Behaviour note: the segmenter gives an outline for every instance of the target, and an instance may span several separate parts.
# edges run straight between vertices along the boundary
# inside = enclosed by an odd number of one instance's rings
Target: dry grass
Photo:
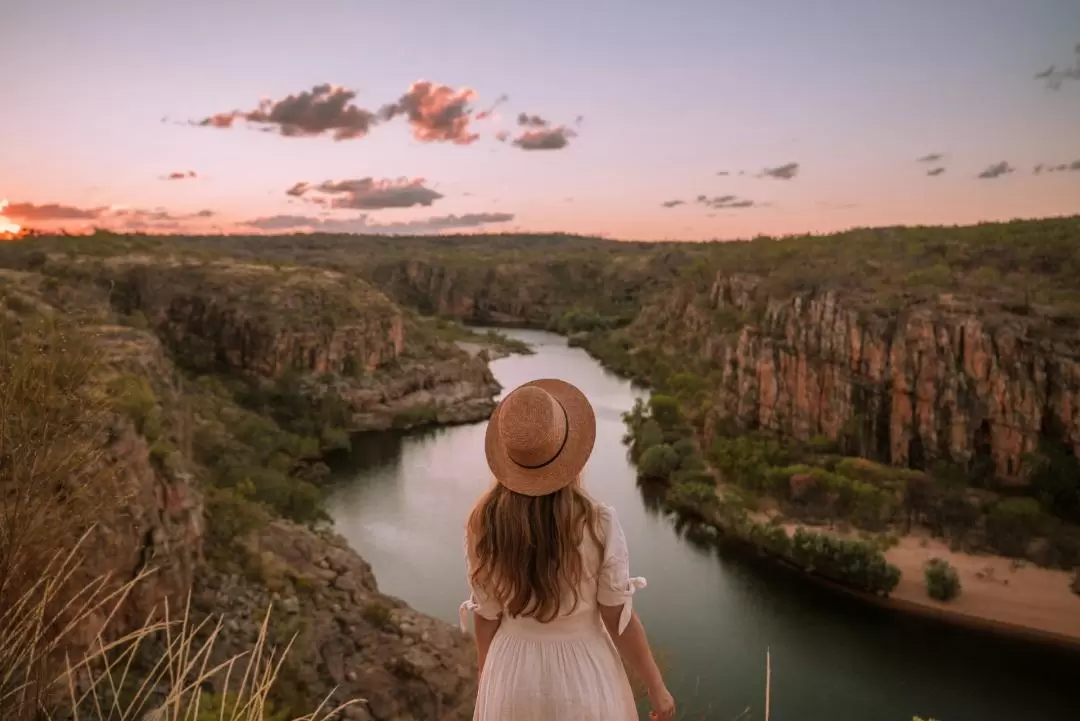
[[[121,502],[118,469],[104,462],[104,434],[111,404],[92,376],[98,367],[98,354],[87,340],[44,321],[19,328],[0,321],[0,526],[0,609],[9,608],[36,580],[45,561],[57,552],[70,550],[89,525],[109,506],[116,507]]]
[[[60,329],[44,321],[16,325],[0,317],[0,720],[12,721],[284,721],[284,715],[271,708],[268,698],[291,641],[280,648],[268,643],[269,608],[250,651],[221,661],[213,652],[223,619],[193,623],[186,607],[177,615],[166,603],[136,628],[119,628],[116,621],[131,593],[155,571],[147,568],[127,582],[89,572],[83,549],[96,530],[95,520],[114,516],[125,499],[120,480],[123,470],[105,457],[113,405],[98,380],[101,356],[75,331]],[[326,703],[297,721],[332,719],[344,706],[329,708]]]
[[[268,644],[269,608],[250,651],[213,664],[213,650],[224,620],[211,618],[192,624],[187,608],[174,620],[167,603],[160,619],[149,618],[140,627],[110,640],[110,624],[132,589],[153,572],[147,571],[113,591],[108,577],[98,578],[58,605],[58,597],[80,564],[79,544],[73,552],[53,558],[35,585],[0,617],[0,718],[10,721],[266,721],[286,718],[272,709],[267,699],[291,642],[278,649]],[[87,649],[73,659],[63,652],[72,635],[98,614],[106,620]],[[325,702],[312,713],[296,717],[295,721],[319,721],[332,718],[350,703],[329,708]],[[149,652],[158,659],[148,670],[141,664]],[[47,611],[57,605],[62,609],[58,616]],[[42,663],[59,655],[60,663]],[[205,690],[212,685],[218,693]]]

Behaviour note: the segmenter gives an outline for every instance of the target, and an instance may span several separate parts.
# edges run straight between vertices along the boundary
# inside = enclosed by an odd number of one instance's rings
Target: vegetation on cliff
[[[153,238],[144,236],[39,237],[0,248],[0,312],[16,327],[42,317],[69,324],[102,355],[92,384],[104,428],[85,422],[71,438],[102,454],[100,468],[127,467],[127,483],[87,540],[98,564],[84,568],[91,577],[110,569],[130,579],[153,567],[157,581],[132,585],[116,628],[138,628],[137,617],[193,589],[195,618],[228,605],[236,625],[223,627],[215,660],[237,652],[245,639],[296,640],[297,660],[286,664],[276,700],[296,711],[333,681],[347,692],[378,699],[368,709],[377,718],[445,712],[470,695],[461,641],[380,594],[361,563],[321,530],[322,453],[347,445],[350,431],[485,418],[496,390],[483,358],[457,346],[469,342],[504,352],[522,349],[459,325],[514,325],[557,330],[611,367],[655,389],[652,401],[628,415],[630,451],[645,482],[661,489],[665,505],[698,525],[709,524],[782,560],[864,590],[887,594],[896,583],[896,571],[881,558],[893,535],[920,524],[960,548],[984,549],[1063,567],[1080,564],[1080,432],[1074,410],[1079,407],[1080,218],[950,228],[862,229],[836,235],[718,244],[619,243],[572,237],[355,238],[346,236]],[[261,632],[259,608],[276,594],[282,607]],[[829,526],[845,539],[789,525]],[[339,644],[342,627],[364,643]]]
[[[849,524],[866,533],[901,532],[920,524],[959,547],[1025,557],[1041,564],[1066,567],[1080,563],[1080,466],[1076,459],[1080,433],[1073,410],[1080,405],[1080,290],[1074,281],[1080,266],[1080,217],[967,226],[859,229],[837,234],[706,244],[617,243],[570,236],[502,236],[381,239],[339,236],[191,238],[188,247],[285,262],[302,262],[362,276],[396,300],[426,313],[478,324],[509,324],[557,330],[616,370],[677,400],[699,457],[686,464],[673,439],[644,459],[646,475],[680,474],[697,482],[671,485],[670,503],[683,509],[713,503],[707,487],[718,480],[765,512],[780,511],[804,523]],[[702,477],[699,465],[713,469],[711,478]]]
[[[103,703],[105,719],[166,708],[200,718],[223,708],[246,720],[300,716],[332,694],[331,705],[361,697],[367,704],[346,710],[346,718],[467,717],[475,675],[462,634],[380,594],[368,567],[341,540],[322,529],[323,453],[348,445],[351,431],[396,425],[485,417],[497,388],[484,363],[448,341],[447,330],[404,311],[359,279],[345,280],[320,270],[232,262],[219,257],[180,262],[159,247],[89,255],[58,250],[45,241],[4,248],[0,263],[0,411],[0,487],[6,499],[0,521],[0,640],[5,640],[0,683],[0,716],[29,719],[47,705],[58,719]],[[68,685],[64,657],[79,665]],[[342,625],[352,630],[342,646]]]

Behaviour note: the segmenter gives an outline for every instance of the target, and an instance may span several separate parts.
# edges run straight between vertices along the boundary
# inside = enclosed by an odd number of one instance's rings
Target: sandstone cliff
[[[708,437],[725,421],[744,429],[766,428],[803,441],[821,435],[844,442],[849,452],[919,469],[943,457],[971,466],[989,462],[1000,480],[1023,483],[1024,454],[1036,450],[1040,437],[1056,434],[1080,452],[1080,344],[1048,329],[1046,320],[1016,315],[990,315],[942,296],[938,301],[867,312],[834,289],[775,298],[761,289],[760,277],[719,274],[705,292],[684,291],[653,298],[621,336],[637,348],[656,341],[656,328],[663,328],[667,354],[693,359],[698,368],[705,369],[714,388]]]
[[[484,361],[423,331],[412,317],[362,280],[329,271],[293,267],[283,268],[225,260],[208,263],[146,263],[114,261],[111,294],[114,305],[125,314],[139,313],[160,336],[181,364],[197,372],[240,372],[260,382],[273,382],[290,373],[307,376],[305,387],[317,398],[330,393],[351,405],[353,431],[427,422],[459,422],[481,420],[489,415],[499,388]]]

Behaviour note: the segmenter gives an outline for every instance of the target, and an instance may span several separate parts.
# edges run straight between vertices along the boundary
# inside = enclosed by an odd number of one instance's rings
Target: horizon
[[[548,4],[544,11],[485,2],[450,10],[425,1],[375,8],[325,0],[298,7],[274,0],[255,13],[198,0],[183,7],[149,7],[127,0],[108,0],[91,7],[68,0],[19,1],[4,7],[5,25],[14,29],[0,56],[12,79],[0,133],[19,142],[5,149],[0,180],[0,234],[25,229],[79,233],[92,229],[159,234],[566,235],[647,242],[714,241],[817,235],[877,227],[952,226],[1076,215],[1080,210],[1080,5],[1061,0],[1020,3],[961,0],[943,8],[927,2],[903,7],[838,0],[810,8],[791,0],[722,8],[697,0],[666,9],[646,3]]]

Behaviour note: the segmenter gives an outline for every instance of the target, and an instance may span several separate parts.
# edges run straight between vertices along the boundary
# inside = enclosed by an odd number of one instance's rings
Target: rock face
[[[270,382],[292,373],[308,377],[312,395],[332,393],[350,403],[353,413],[353,431],[413,425],[419,422],[460,422],[486,419],[494,408],[493,398],[500,389],[483,359],[470,357],[464,350],[426,335],[414,320],[385,296],[361,280],[330,271],[221,261],[202,265],[134,265],[121,270],[113,302],[125,313],[141,312],[182,365],[201,372],[216,371],[240,372]]]
[[[1080,346],[1075,339],[1049,341],[1053,336],[1034,327],[1037,321],[1014,315],[992,322],[971,308],[951,306],[946,302],[875,314],[860,312],[833,291],[775,299],[758,292],[758,280],[745,276],[719,276],[704,297],[683,292],[647,303],[639,318],[625,332],[626,339],[645,338],[656,328],[666,328],[665,337],[684,340],[679,352],[688,352],[716,370],[710,378],[715,383],[714,412],[706,434],[711,435],[723,421],[745,428],[767,428],[804,441],[819,435],[842,440],[853,452],[898,465],[923,467],[938,457],[972,464],[990,464],[998,478],[1017,484],[1024,483],[1023,455],[1036,449],[1040,434],[1055,434],[1080,452]]]
[[[70,331],[89,338],[102,353],[93,386],[114,402],[101,433],[101,464],[116,472],[121,493],[99,518],[86,543],[76,581],[110,574],[116,587],[153,568],[116,615],[93,614],[64,641],[74,660],[103,631],[107,641],[134,631],[167,602],[174,619],[191,592],[197,611],[224,619],[216,648],[219,659],[250,650],[261,618],[273,603],[271,642],[281,647],[299,631],[280,679],[280,695],[289,698],[297,715],[308,713],[337,685],[334,702],[364,697],[366,703],[348,708],[343,718],[393,721],[471,718],[476,686],[475,659],[469,640],[452,626],[413,611],[404,602],[380,594],[369,566],[338,537],[315,533],[286,521],[274,520],[249,537],[243,574],[230,574],[202,558],[209,539],[201,490],[210,473],[192,460],[194,415],[187,409],[193,391],[176,365],[207,360],[209,369],[252,373],[268,379],[296,368],[354,401],[359,426],[385,424],[388,415],[420,406],[424,421],[451,421],[485,417],[497,387],[482,359],[413,330],[411,318],[370,288],[369,307],[361,294],[317,321],[319,304],[305,305],[314,273],[261,296],[244,284],[246,269],[181,269],[165,266],[135,271],[95,268],[95,274],[62,285],[46,275],[0,270],[0,285],[9,309],[58,317]],[[130,323],[138,311],[148,327],[111,324],[119,311]],[[146,670],[141,659],[132,666],[134,677]],[[269,272],[258,267],[254,278]]]
[[[197,608],[227,614],[230,631],[214,650],[222,660],[250,648],[270,605],[270,635],[276,644],[297,635],[281,673],[281,693],[306,711],[329,696],[331,708],[350,699],[366,700],[346,710],[345,718],[384,721],[464,720],[471,718],[476,689],[475,655],[467,638],[455,628],[414,611],[401,601],[380,593],[369,566],[338,536],[315,533],[284,521],[275,521],[250,542],[250,552],[258,559],[261,576],[256,583],[240,575],[210,574],[200,577],[192,600]]]
[[[167,458],[152,450],[150,442],[129,416],[119,412],[113,416],[102,440],[103,454],[99,462],[111,467],[120,477],[118,504],[107,504],[80,552],[85,560],[79,569],[83,578],[91,579],[110,574],[114,585],[128,582],[145,569],[155,569],[144,581],[134,586],[126,601],[105,631],[106,638],[116,637],[139,626],[156,609],[160,610],[167,601],[173,609],[182,608],[201,556],[204,523],[202,501],[189,465],[176,454]],[[157,339],[148,333],[112,326],[85,329],[104,353],[106,384],[123,372],[135,373],[147,380],[161,402],[167,406],[178,403],[179,390],[173,381],[173,368]],[[106,620],[103,614],[94,614],[70,640],[75,647],[87,648]],[[159,440],[168,440],[171,445],[181,445],[183,429],[165,422]]]

